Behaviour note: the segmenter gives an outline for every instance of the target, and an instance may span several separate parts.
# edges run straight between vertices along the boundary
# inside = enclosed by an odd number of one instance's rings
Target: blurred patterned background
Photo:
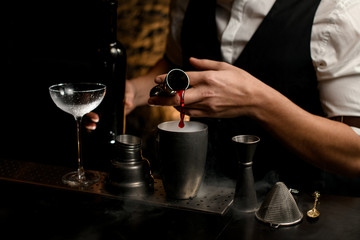
[[[164,54],[169,21],[168,18],[170,0],[119,0],[118,15],[118,38],[123,44],[127,51],[128,59],[128,66],[127,75],[129,79],[146,73]],[[157,124],[163,121],[179,118],[179,114],[171,108],[163,107],[153,107],[145,106],[138,108],[127,117],[127,132],[142,137],[143,141],[143,151],[145,156],[151,159],[155,158],[154,152],[155,146],[155,136]]]

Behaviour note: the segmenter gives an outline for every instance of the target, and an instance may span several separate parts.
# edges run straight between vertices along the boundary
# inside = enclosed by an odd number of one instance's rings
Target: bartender
[[[258,135],[261,139],[255,155],[253,168],[256,181],[268,177],[270,172],[278,180],[283,181],[290,187],[309,190],[326,190],[340,186],[336,181],[359,183],[360,173],[360,0],[184,0],[175,0],[171,2],[170,23],[166,54],[147,74],[127,81],[126,88],[126,101],[128,113],[137,106],[148,104],[153,105],[179,106],[179,96],[169,97],[149,97],[149,91],[155,85],[164,81],[165,73],[175,66],[186,71],[190,79],[191,88],[185,91],[185,113],[195,120],[205,122],[209,127],[208,177],[236,177],[236,165],[231,147],[231,137],[240,134],[249,134]],[[96,115],[90,115],[95,122],[99,120]]]

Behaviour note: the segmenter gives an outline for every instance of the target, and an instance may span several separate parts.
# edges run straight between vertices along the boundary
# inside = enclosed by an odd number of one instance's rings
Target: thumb
[[[192,57],[189,60],[190,64],[198,70],[221,70],[225,68],[226,64],[223,62],[216,61],[207,59],[200,59]]]

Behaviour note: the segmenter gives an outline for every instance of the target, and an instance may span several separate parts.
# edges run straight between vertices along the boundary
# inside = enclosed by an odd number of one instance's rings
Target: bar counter
[[[354,240],[360,238],[360,198],[321,194],[320,203],[317,207],[321,214],[318,219],[313,220],[306,217],[306,212],[313,207],[314,199],[311,193],[301,192],[294,196],[300,210],[304,215],[302,221],[296,225],[274,228],[256,219],[253,213],[240,213],[232,204],[233,190],[223,189],[218,193],[212,189],[207,193],[190,200],[170,200],[158,189],[161,185],[161,179],[156,179],[154,195],[145,198],[117,197],[97,190],[69,189],[65,186],[49,181],[43,177],[44,171],[49,172],[52,168],[55,175],[67,169],[55,166],[50,166],[0,159],[1,166],[0,170],[1,202],[0,209],[1,239],[26,239],[30,238],[43,239],[85,239],[89,240],[106,239],[141,239],[145,238],[158,239],[269,239],[341,239]],[[17,167],[16,171],[9,173],[9,165]],[[211,204],[216,204],[218,200],[221,204],[213,208]],[[204,201],[212,202],[207,204],[201,205]],[[31,175],[39,176],[35,180]],[[60,174],[57,179],[62,179]]]

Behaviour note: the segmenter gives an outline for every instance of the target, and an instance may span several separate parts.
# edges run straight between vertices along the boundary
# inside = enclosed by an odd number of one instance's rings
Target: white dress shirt
[[[311,55],[314,67],[316,71],[321,102],[325,113],[327,117],[342,116],[360,116],[360,0],[322,0],[316,12],[311,35]],[[222,60],[231,64],[235,62],[248,42],[272,7],[276,0],[217,0],[216,15],[216,21],[219,41],[221,46]],[[181,45],[180,41],[181,35],[182,23],[189,0],[173,0],[171,4],[170,19],[170,29],[166,53],[168,58],[176,64],[182,65]],[[353,128],[360,136],[360,128]]]

